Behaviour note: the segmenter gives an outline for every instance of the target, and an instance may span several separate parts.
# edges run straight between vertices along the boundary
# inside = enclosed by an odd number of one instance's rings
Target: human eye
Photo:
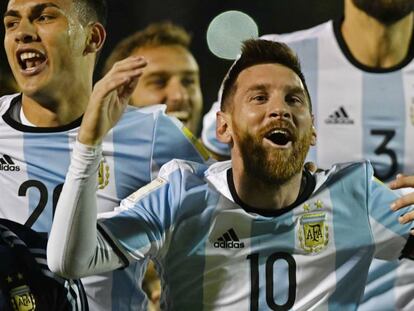
[[[187,76],[182,78],[181,82],[184,87],[190,87],[196,84],[197,80],[195,77],[191,76]]]
[[[147,81],[147,85],[154,88],[159,89],[164,88],[167,84],[167,79],[166,79],[162,77],[153,77]]]
[[[295,94],[288,94],[285,99],[288,104],[293,105],[302,105],[304,104],[304,100],[302,96]]]
[[[250,96],[250,102],[259,104],[267,102],[268,98],[268,95],[265,93],[259,92],[261,93],[255,93]]]
[[[53,16],[49,14],[41,14],[37,19],[37,21],[42,23],[47,22],[48,22],[54,19],[54,16]]]
[[[15,28],[18,25],[19,21],[17,18],[5,18],[4,21],[4,25],[6,30],[10,30]]]

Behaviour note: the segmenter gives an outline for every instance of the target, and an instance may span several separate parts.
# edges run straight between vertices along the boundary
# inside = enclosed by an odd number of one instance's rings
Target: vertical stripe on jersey
[[[359,169],[350,173],[339,182],[333,185],[330,189],[332,205],[333,205],[333,220],[335,243],[336,250],[341,250],[336,253],[336,288],[329,300],[329,310],[354,310],[363,294],[363,286],[355,286],[355,283],[365,284],[367,273],[373,254],[374,250],[370,227],[368,219],[368,210],[366,205],[360,202],[367,202],[366,183],[367,177],[363,178],[360,174],[367,174]],[[360,182],[359,186],[355,186],[355,182]],[[347,189],[355,189],[350,193]]]
[[[167,251],[162,263],[164,269],[162,274],[163,280],[167,286],[166,292],[162,294],[167,298],[166,303],[167,309],[176,310],[208,310],[212,309],[212,302],[203,298],[209,294],[208,291],[212,289],[218,289],[220,284],[220,275],[215,275],[215,264],[211,270],[209,260],[215,260],[215,258],[208,256],[210,248],[212,250],[212,242],[209,236],[210,228],[214,219],[214,215],[217,211],[219,197],[218,193],[212,193],[208,198],[208,203],[201,199],[191,200],[186,203],[186,207],[181,205],[179,211],[180,215],[183,219],[177,220],[179,225],[176,229],[174,234],[171,238]],[[214,302],[219,301],[219,293],[216,293]]]
[[[318,43],[317,39],[310,39],[299,42],[291,42],[287,44],[298,54],[303,72],[305,76],[305,80],[309,91],[312,103],[312,112],[315,117],[315,127],[317,123],[316,117],[318,114],[317,93],[318,87],[318,68],[319,64],[318,51]],[[315,147],[311,147],[308,154],[307,159],[317,162],[317,155]]]
[[[358,309],[358,311],[364,311],[381,310],[381,306],[385,306],[384,311],[391,305],[395,305],[395,297],[394,292],[392,289],[395,281],[397,268],[398,268],[398,261],[391,261],[393,262],[378,260],[374,260],[371,264],[367,280],[367,284],[361,304]]]
[[[250,256],[258,255],[259,268],[258,271],[258,285],[259,289],[258,306],[258,310],[266,310],[270,309],[269,303],[281,306],[287,304],[289,295],[296,295],[296,284],[292,284],[294,292],[289,293],[289,279],[288,275],[289,265],[289,261],[283,258],[284,254],[291,258],[290,254],[294,254],[295,238],[295,225],[292,220],[292,211],[270,220],[269,217],[257,216],[252,224],[251,229]],[[269,288],[273,282],[273,292],[270,296]],[[297,276],[295,267],[291,266]],[[255,302],[251,301],[252,305]]]
[[[397,173],[402,171],[403,167],[405,134],[406,109],[401,103],[404,103],[404,89],[401,72],[395,72],[391,73],[374,74],[368,73],[363,73],[363,92],[362,96],[363,118],[364,127],[363,132],[364,141],[363,146],[364,153],[372,162],[376,171],[376,175],[383,180],[389,180]]]
[[[153,131],[154,126],[153,113],[146,116],[136,110],[132,110],[123,115],[122,123],[117,125],[113,130],[114,158],[115,183],[117,191],[117,197],[121,199],[126,197],[139,188],[150,182],[150,169],[149,165],[151,159],[152,151]],[[135,119],[140,119],[139,127]]]
[[[114,171],[115,172],[114,181],[116,188],[116,194],[119,199],[126,197],[150,181],[150,169],[149,165],[151,157],[151,151],[153,136],[153,118],[153,114],[149,114],[146,118],[139,112],[135,110],[131,110],[124,114],[122,121],[113,130]],[[129,310],[133,304],[132,303],[143,299],[143,293],[136,288],[141,284],[138,282],[127,282],[126,278],[136,279],[138,276],[135,272],[140,270],[141,263],[134,263],[122,271],[114,271],[112,278],[112,310],[123,311]],[[141,118],[139,128],[135,119]]]
[[[63,184],[70,161],[69,142],[69,138],[66,131],[61,133],[23,133],[24,145],[24,158],[27,165],[27,169],[28,181],[26,181],[19,187],[22,191],[21,195],[29,197],[29,215],[43,208],[44,209],[31,228],[36,231],[43,232],[50,232],[53,219],[53,211],[59,194],[61,189],[59,185]]]

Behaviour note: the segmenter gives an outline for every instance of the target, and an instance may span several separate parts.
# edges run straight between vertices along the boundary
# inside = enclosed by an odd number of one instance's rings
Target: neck
[[[390,25],[386,25],[371,17],[364,12],[355,7],[351,0],[345,1],[345,18],[341,30],[345,42],[354,58],[364,65],[373,68],[389,68],[398,65],[406,58],[409,51],[413,30],[414,12],[408,15],[402,19]]]
[[[271,210],[279,210],[289,206],[295,202],[299,195],[301,189],[302,179],[302,171],[293,176],[288,180],[282,183],[276,184],[270,184],[259,179],[248,175],[242,167],[233,162],[232,164],[233,170],[233,179],[236,192],[240,199],[246,204],[256,208],[270,211]]]
[[[22,99],[22,108],[25,116],[29,122],[39,127],[55,127],[67,125],[79,118],[85,111],[88,103],[92,88],[90,83],[90,86],[86,88],[78,87],[72,87],[62,94],[57,95],[41,94],[31,95],[23,94]]]

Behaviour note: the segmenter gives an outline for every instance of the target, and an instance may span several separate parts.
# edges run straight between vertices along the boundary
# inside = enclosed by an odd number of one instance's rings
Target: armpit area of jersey
[[[399,259],[406,258],[413,260],[414,260],[414,236],[410,235],[404,248],[401,253],[401,255],[399,258]]]

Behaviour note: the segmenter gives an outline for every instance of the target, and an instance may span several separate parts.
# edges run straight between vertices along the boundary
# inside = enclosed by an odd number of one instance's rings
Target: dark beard
[[[240,150],[243,157],[243,164],[247,175],[269,184],[283,184],[301,171],[311,143],[312,135],[312,130],[309,130],[307,134],[294,142],[292,151],[289,156],[286,156],[286,151],[280,150],[276,150],[271,153],[265,149],[259,140],[248,134],[240,139]]]
[[[409,14],[414,10],[414,0],[353,0],[354,5],[364,12],[370,16],[374,18],[383,24],[388,25],[392,24],[400,20]]]

